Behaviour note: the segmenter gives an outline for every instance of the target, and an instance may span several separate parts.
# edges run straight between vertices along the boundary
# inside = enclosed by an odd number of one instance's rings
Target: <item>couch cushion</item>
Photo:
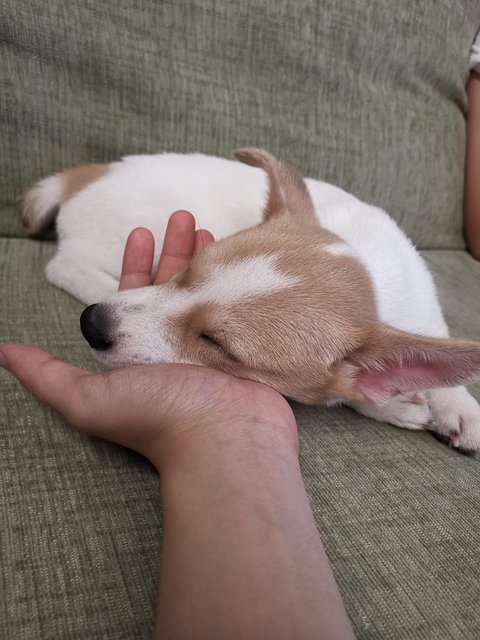
[[[6,637],[33,640],[60,638],[102,640],[150,637],[158,566],[161,519],[157,474],[142,457],[112,444],[75,432],[57,415],[24,391],[8,373],[0,371],[0,508],[1,518],[0,551],[4,596],[0,602],[0,627]],[[480,563],[480,464],[438,443],[429,434],[409,432],[373,422],[346,409],[332,410],[295,406],[300,431],[302,468],[313,511],[358,638],[425,640],[443,638],[477,640],[480,621],[478,567]],[[52,244],[19,239],[0,239],[0,288],[4,302],[0,309],[1,340],[34,343],[77,365],[94,367],[77,322],[83,305],[46,283],[41,270],[55,249]],[[438,251],[425,254],[437,277],[453,334],[480,339],[480,265],[463,252]],[[480,399],[480,385],[473,389]]]
[[[197,151],[229,156],[233,148],[256,145],[265,147],[297,164],[304,174],[330,181],[390,211],[420,247],[464,247],[461,230],[464,148],[465,83],[469,49],[480,22],[480,4],[475,0],[397,3],[380,0],[339,0],[251,3],[174,0],[154,2],[59,0],[44,2],[3,2],[0,26],[0,138],[3,144],[0,156],[0,234],[21,235],[21,228],[13,213],[12,202],[33,180],[75,163],[110,160],[132,152]]]

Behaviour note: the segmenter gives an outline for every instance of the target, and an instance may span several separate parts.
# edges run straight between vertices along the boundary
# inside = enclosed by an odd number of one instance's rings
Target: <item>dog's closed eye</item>
[[[231,360],[236,362],[240,361],[238,357],[234,354],[233,354],[231,350],[225,346],[223,342],[219,341],[218,337],[206,332],[202,332],[200,335],[200,339],[206,344],[222,352],[227,357]]]

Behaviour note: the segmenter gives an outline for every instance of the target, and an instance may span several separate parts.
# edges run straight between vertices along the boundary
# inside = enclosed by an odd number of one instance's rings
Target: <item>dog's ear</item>
[[[306,220],[315,221],[314,207],[306,185],[303,178],[296,168],[284,161],[280,161],[264,150],[255,148],[238,149],[234,153],[235,158],[248,165],[264,169],[267,173],[269,184],[268,197],[264,212],[264,221],[284,216],[290,216],[295,220]]]
[[[462,384],[480,375],[480,343],[444,338],[430,338],[396,330],[386,325],[379,325],[370,331],[363,345],[334,366],[327,392],[328,397],[342,397],[349,400],[364,401],[379,404],[398,394],[411,391]]]

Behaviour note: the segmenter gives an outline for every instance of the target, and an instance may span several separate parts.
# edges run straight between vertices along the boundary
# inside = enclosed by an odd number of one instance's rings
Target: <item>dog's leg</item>
[[[465,387],[460,387],[443,388],[428,390],[426,395],[431,412],[431,423],[428,428],[448,440],[450,444],[466,452],[473,453],[476,458],[480,460],[480,407],[476,400],[472,397]]]
[[[391,398],[384,403],[379,405],[354,401],[347,402],[346,404],[360,413],[381,422],[386,422],[398,427],[413,430],[419,430],[427,428],[432,419],[431,411],[426,397],[424,392],[411,392],[398,395]]]
[[[376,405],[358,402],[349,402],[348,405],[365,416],[400,427],[410,429],[424,429],[434,432],[453,446],[465,452],[473,453],[475,458],[480,459],[480,407],[476,400],[471,396],[465,387],[438,388],[424,391],[401,394],[393,397],[381,405]]]
[[[111,275],[103,271],[98,271],[82,262],[73,260],[70,255],[66,260],[61,254],[57,254],[47,265],[45,271],[47,278],[51,283],[67,292],[87,305],[103,301],[115,293],[118,289],[119,282]]]

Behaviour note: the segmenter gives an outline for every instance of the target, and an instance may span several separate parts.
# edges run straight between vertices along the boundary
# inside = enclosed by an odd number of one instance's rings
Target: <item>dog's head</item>
[[[307,187],[297,170],[260,149],[246,149],[235,153],[242,162],[265,169],[269,179],[269,192],[262,224],[211,244],[194,257],[189,267],[167,283],[118,293],[107,301],[87,308],[82,317],[82,329],[98,360],[110,368],[147,363],[188,363],[212,367],[240,377],[262,382],[301,402],[316,402],[336,398],[378,401],[402,391],[456,383],[480,372],[480,348],[470,343],[420,338],[380,324],[370,276],[353,249],[337,236],[318,225]]]

